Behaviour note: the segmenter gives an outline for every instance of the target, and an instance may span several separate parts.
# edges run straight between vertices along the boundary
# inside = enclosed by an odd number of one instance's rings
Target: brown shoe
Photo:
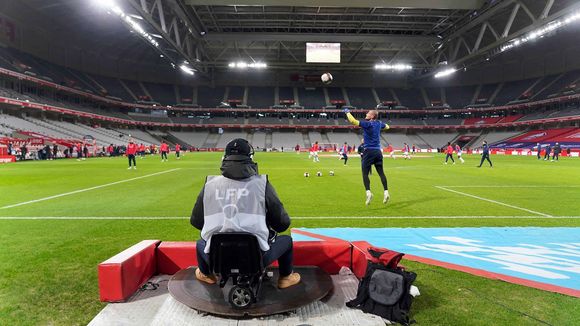
[[[294,272],[289,275],[283,277],[279,277],[278,284],[278,288],[283,289],[293,286],[299,283],[301,278],[299,274]]]
[[[213,275],[206,275],[201,272],[199,268],[197,268],[195,274],[198,281],[204,282],[208,284],[215,284],[217,281],[216,277]]]

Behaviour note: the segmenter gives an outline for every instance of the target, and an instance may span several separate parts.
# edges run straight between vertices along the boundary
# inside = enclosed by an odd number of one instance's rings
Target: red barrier
[[[7,163],[16,162],[16,156],[10,155],[0,155],[0,163]]]
[[[337,274],[341,267],[345,266],[350,268],[351,264],[351,244],[345,241],[298,241],[293,243],[294,263],[297,266],[318,266],[330,274]],[[157,272],[161,274],[174,274],[178,271],[188,267],[197,265],[195,242],[163,242],[157,248]],[[277,267],[277,262],[272,265]]]
[[[190,266],[197,266],[196,246],[196,242],[162,242],[157,248],[157,272],[160,274],[166,274],[171,275]]]
[[[294,265],[299,266],[318,266],[326,272],[330,274],[337,274],[343,266],[351,268],[351,251],[352,247],[349,242],[345,241],[299,241],[294,243]]]
[[[152,276],[156,273],[156,250],[159,240],[144,240],[139,243],[112,257],[98,265],[98,281],[100,293],[100,300],[110,302],[119,302],[127,299]]]

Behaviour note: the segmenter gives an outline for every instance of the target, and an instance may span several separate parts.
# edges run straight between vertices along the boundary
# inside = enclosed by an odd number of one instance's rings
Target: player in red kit
[[[167,143],[164,140],[160,146],[160,150],[161,154],[162,162],[165,161],[165,162],[168,160],[167,155],[169,151],[169,147]]]
[[[312,145],[311,152],[313,157],[313,161],[315,162],[319,162],[318,152],[319,150],[319,146],[317,141]]]
[[[455,164],[454,157],[453,159],[453,154],[454,150],[452,145],[448,142],[446,149],[445,148],[446,158],[444,164],[447,164],[448,158],[449,160],[450,158],[454,165]]]
[[[142,142],[138,147],[138,155],[139,155],[141,159],[143,159],[145,154],[145,146]]]
[[[113,145],[114,144],[110,144],[107,148],[107,152],[109,156],[109,157],[113,157],[114,150]]]
[[[138,150],[138,146],[134,143],[132,139],[130,139],[126,150],[127,158],[128,156],[129,168],[127,169],[132,169],[130,168],[136,169],[136,163],[135,156]]]
[[[181,148],[180,144],[176,144],[175,147],[176,157],[179,161],[180,157],[180,154]]]

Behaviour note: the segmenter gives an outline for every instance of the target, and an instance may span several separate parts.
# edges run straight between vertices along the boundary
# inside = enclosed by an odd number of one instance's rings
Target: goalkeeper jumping
[[[369,174],[373,165],[374,165],[377,172],[380,177],[384,190],[383,204],[386,204],[390,198],[388,190],[387,180],[383,170],[383,158],[380,140],[380,131],[389,129],[388,125],[378,120],[378,111],[374,110],[370,110],[366,115],[365,120],[361,121],[358,120],[353,117],[349,109],[344,109],[347,118],[350,123],[363,129],[364,149],[361,162],[362,166],[362,173],[363,181],[366,191],[366,199],[365,204],[369,205],[373,197],[373,195],[370,190],[370,183]]]

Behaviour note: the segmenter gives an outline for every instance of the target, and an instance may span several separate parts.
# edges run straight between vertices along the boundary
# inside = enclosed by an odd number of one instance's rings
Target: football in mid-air
[[[334,171],[329,171],[329,175],[332,176],[334,176]]]
[[[316,174],[318,177],[322,176],[322,174],[319,170]]]
[[[333,79],[333,76],[328,72],[321,74],[321,80],[324,84],[328,84],[332,83]]]
[[[304,175],[304,177],[309,177],[309,173],[307,172],[305,172]]]

